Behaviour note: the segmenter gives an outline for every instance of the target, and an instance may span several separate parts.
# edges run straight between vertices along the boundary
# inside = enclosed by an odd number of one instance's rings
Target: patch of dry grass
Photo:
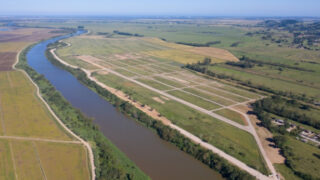
[[[42,175],[39,159],[37,158],[37,154],[34,147],[33,142],[29,141],[11,141],[12,145],[12,151],[13,151],[17,174],[20,179],[28,180],[43,179],[43,173]]]
[[[39,154],[41,161],[42,166],[45,172],[47,179],[71,180],[72,179],[82,180],[86,180],[90,179],[90,174],[88,170],[88,165],[87,156],[85,148],[82,145],[74,144],[52,143],[42,142],[36,142],[36,148]]]
[[[211,47],[194,47],[190,49],[187,49],[187,51],[191,52],[205,56],[212,57],[218,59],[222,61],[240,61],[235,56],[228,51],[227,50]]]
[[[15,179],[14,169],[12,160],[10,151],[9,142],[6,140],[0,140],[0,179],[8,180],[12,180]]]
[[[2,111],[3,122],[5,127],[5,135],[15,136],[34,137],[38,137],[52,139],[70,140],[70,138],[57,124],[51,115],[42,103],[38,99],[35,94],[35,87],[31,83],[24,75],[23,73],[16,71],[9,71],[5,72],[0,72],[0,107]]]

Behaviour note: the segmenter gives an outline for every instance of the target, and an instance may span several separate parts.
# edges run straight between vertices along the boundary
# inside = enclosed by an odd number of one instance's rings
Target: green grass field
[[[191,94],[189,94],[179,90],[174,90],[176,91],[169,91],[168,93],[174,96],[182,99],[186,101],[191,103],[208,110],[212,110],[222,107],[218,105],[211,102],[204,100],[206,99],[201,99],[198,97]]]
[[[278,91],[288,91],[297,94],[305,94],[310,97],[315,97],[313,98],[319,99],[320,98],[319,89],[298,84],[299,83],[290,82],[278,79],[268,77],[264,75],[260,75],[256,74],[229,68],[222,66],[211,66],[208,68],[216,73],[218,73],[228,75],[240,80],[246,82],[250,81],[252,84],[261,85],[265,86]]]
[[[125,80],[113,74],[103,75],[96,74],[95,76],[98,80],[111,87],[122,90],[132,98],[143,104],[145,104],[157,110],[162,115],[166,117],[174,123],[192,133],[221,149],[250,165],[264,172],[266,172],[265,166],[254,139],[250,134],[226,124],[207,115],[198,112],[190,108],[172,100],[165,101],[165,104],[160,104],[151,98],[156,97],[160,95],[140,86]]]
[[[215,113],[228,118],[229,119],[234,121],[240,124],[246,125],[247,124],[244,118],[243,116],[242,118],[242,115],[236,112],[229,109],[220,109],[222,110],[215,111]]]
[[[320,159],[313,154],[317,154],[320,155],[320,149],[316,147],[302,142],[293,138],[289,137],[287,143],[286,141],[285,146],[287,146],[291,149],[292,155],[291,160],[293,164],[293,169],[296,169],[295,170],[303,173],[310,174],[316,178],[320,178],[320,173],[319,169]]]

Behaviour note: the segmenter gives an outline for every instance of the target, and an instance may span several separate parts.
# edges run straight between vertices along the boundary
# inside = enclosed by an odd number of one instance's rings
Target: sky
[[[0,15],[119,15],[123,16],[132,15],[156,15],[187,16],[320,16],[320,0],[0,0]]]

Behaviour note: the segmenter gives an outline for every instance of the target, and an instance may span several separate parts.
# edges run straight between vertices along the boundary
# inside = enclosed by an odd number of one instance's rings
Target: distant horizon
[[[270,0],[266,1],[246,0],[239,1],[237,0],[227,0],[223,1],[215,0],[200,0],[196,1],[192,0],[164,0],[160,1],[142,0],[131,1],[127,0],[111,1],[113,0],[70,0],[66,1],[60,0],[51,1],[45,0],[11,0],[1,2],[0,13],[1,16],[177,16],[224,17],[320,17],[320,13],[319,9],[320,5],[320,1],[316,0],[307,0],[303,1],[297,0]]]
[[[115,15],[109,14],[111,15],[105,14],[106,15],[95,14],[97,15],[91,14],[75,14],[71,15],[67,14],[18,14],[0,14],[0,18],[7,17],[15,17],[36,18],[47,17],[56,18],[142,18],[163,19],[168,18],[168,19],[172,18],[185,19],[206,18],[214,18],[221,19],[225,18],[226,19],[230,18],[235,19],[250,19],[271,18],[320,18],[320,16],[253,16],[255,15],[250,16],[222,15],[164,15],[166,14],[160,15],[146,15],[148,14],[142,15]]]

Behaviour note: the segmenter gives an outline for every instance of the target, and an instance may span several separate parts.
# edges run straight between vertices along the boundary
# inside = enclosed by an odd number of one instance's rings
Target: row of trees
[[[183,42],[176,42],[177,44],[181,44],[190,46],[199,47],[210,47],[212,45],[219,44],[222,42],[220,41],[209,41],[211,42],[203,43],[197,43]]]
[[[224,79],[235,81],[240,84],[242,85],[256,89],[270,93],[279,95],[307,102],[312,103],[313,103],[313,99],[311,98],[306,97],[306,95],[304,94],[299,94],[293,93],[290,91],[278,91],[260,84],[254,84],[250,81],[244,81],[233,76],[231,76],[221,73],[215,73],[215,72],[208,69],[208,66],[205,66],[201,64],[204,62],[199,62],[197,63],[184,65],[183,68],[187,68],[191,70],[199,72],[215,78]],[[214,66],[214,64],[211,64],[211,66]]]
[[[51,57],[50,60],[55,64],[65,69],[70,72],[81,82],[96,92],[103,97],[109,102],[115,106],[119,111],[123,113],[129,117],[142,123],[147,127],[153,128],[161,138],[172,143],[178,147],[182,151],[186,152],[210,167],[211,168],[218,171],[221,175],[228,179],[234,180],[237,179],[254,179],[252,176],[236,167],[232,165],[212,152],[205,149],[194,143],[187,138],[186,138],[177,131],[170,128],[171,127],[166,126],[159,121],[155,120],[146,114],[129,103],[121,100],[110,92],[96,84],[96,83],[88,79],[85,73],[78,69],[74,69],[64,66],[60,62],[56,60]]]
[[[114,30],[113,33],[116,34],[122,35],[125,36],[130,36],[141,37],[145,37],[143,35],[135,33],[134,34],[126,32],[121,32],[117,30]]]
[[[298,103],[297,101],[284,99],[278,96],[273,96],[273,97],[260,100],[252,104],[254,110],[258,116],[262,119],[266,126],[267,127],[268,127],[270,123],[266,119],[263,115],[265,115],[261,112],[265,111],[283,117],[311,126],[315,128],[320,129],[320,121],[316,118],[309,115],[308,114],[309,110],[311,107],[307,105],[303,105]]]
[[[259,66],[264,65],[262,64],[268,65],[284,68],[297,70],[301,71],[312,72],[316,72],[313,70],[304,68],[295,66],[293,66],[285,64],[278,63],[272,62],[261,61],[253,59],[250,58],[246,56],[241,56],[243,57],[239,58],[240,62],[245,62],[254,64],[258,64]],[[298,65],[300,64],[295,64]]]

